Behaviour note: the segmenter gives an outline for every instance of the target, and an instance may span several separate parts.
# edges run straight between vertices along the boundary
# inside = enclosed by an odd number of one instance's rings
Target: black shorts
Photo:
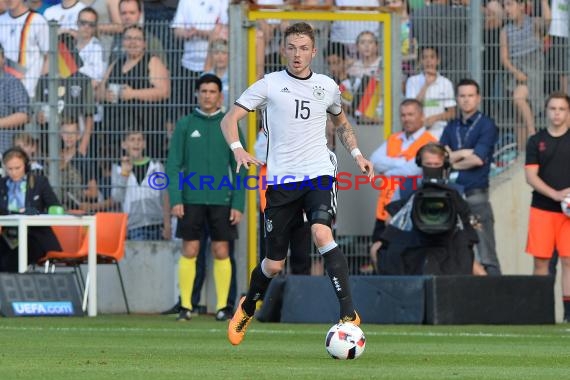
[[[187,241],[200,240],[204,233],[204,226],[206,222],[208,227],[212,241],[231,241],[238,238],[237,225],[231,225],[229,218],[231,209],[229,206],[184,204],[184,216],[178,220],[176,233],[176,237]]]
[[[337,189],[335,177],[323,176],[310,180],[282,185],[269,185],[266,194],[267,205],[264,216],[264,232],[266,247],[266,257],[272,260],[280,261],[286,258],[292,230],[303,224],[303,211],[305,211],[308,220],[311,225],[317,223],[330,225],[336,214]]]
[[[372,235],[372,242],[376,242],[381,241],[381,236],[385,229],[386,229],[386,225],[385,221],[377,219],[375,220],[374,229]]]

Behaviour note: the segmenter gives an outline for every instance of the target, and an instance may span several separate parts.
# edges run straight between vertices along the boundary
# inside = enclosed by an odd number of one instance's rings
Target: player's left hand
[[[242,217],[242,213],[239,211],[235,209],[231,209],[230,212],[230,218],[229,218],[231,226],[232,225],[236,225],[241,221]]]
[[[254,157],[242,148],[238,148],[234,150],[234,156],[237,164],[236,167],[236,173],[238,173],[242,165],[247,169],[249,169],[249,164],[253,164],[257,166],[262,166],[263,162]]]
[[[357,155],[355,159],[358,166],[359,166],[361,173],[365,174],[370,178],[368,179],[372,180],[374,176],[374,171],[372,163],[361,155]]]

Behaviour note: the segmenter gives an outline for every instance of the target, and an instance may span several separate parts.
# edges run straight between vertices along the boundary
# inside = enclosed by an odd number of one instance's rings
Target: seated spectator
[[[13,137],[17,132],[23,128],[28,119],[29,105],[29,97],[23,84],[17,78],[5,71],[5,58],[3,46],[0,43],[0,153],[8,149],[12,144]]]
[[[106,102],[104,109],[103,131],[105,139],[102,143],[106,145],[111,145],[118,157],[120,153],[120,139],[129,127],[137,126],[147,137],[149,155],[159,159],[164,156],[166,130],[165,101],[170,97],[170,75],[165,65],[159,57],[151,55],[146,49],[145,35],[143,29],[136,24],[125,29],[123,41],[126,56],[110,64],[102,83],[98,89],[98,97],[101,101]]]
[[[19,147],[13,147],[4,152],[2,160],[7,176],[0,178],[0,214],[14,213],[32,215],[47,213],[49,206],[59,206],[60,204],[47,178],[32,172],[30,168],[30,160],[26,153]],[[62,250],[59,243],[50,227],[30,227],[28,231],[28,262],[32,264],[51,250]],[[18,266],[18,239],[17,228],[0,228],[0,272],[17,272]]]
[[[159,191],[149,186],[149,179],[152,174],[158,172],[164,173],[163,165],[149,157],[145,153],[146,143],[144,133],[134,130],[126,133],[122,145],[123,151],[127,154],[122,157],[120,164],[115,164],[112,169],[112,200],[122,203],[122,211],[128,214],[128,226],[127,239],[132,240],[170,240],[171,235],[170,212],[167,191]]]
[[[13,146],[18,147],[25,151],[28,156],[30,160],[30,170],[35,173],[40,175],[44,175],[44,166],[41,162],[37,160],[38,154],[39,153],[38,140],[28,133],[23,132],[16,134],[13,138]]]
[[[370,31],[363,31],[358,36],[356,40],[357,52],[357,60],[348,67],[348,76],[355,78],[353,89],[354,95],[354,114],[359,124],[379,124],[382,113],[381,88],[380,76],[381,72],[381,58],[379,54],[378,40],[376,35]]]
[[[501,62],[507,72],[506,88],[512,95],[516,111],[522,118],[523,128],[516,128],[517,134],[517,142],[519,150],[523,150],[527,137],[536,133],[534,112],[540,110],[544,94],[543,89],[544,74],[543,39],[545,32],[545,26],[542,19],[535,17],[531,18],[525,12],[526,0],[504,0],[504,7],[509,22],[502,28],[500,36]]]
[[[439,139],[448,121],[455,117],[455,108],[456,104],[454,94],[453,85],[450,80],[443,76],[438,71],[438,67],[440,60],[437,49],[432,47],[424,47],[421,51],[421,62],[422,72],[409,78],[406,83],[406,87],[405,98],[414,98],[423,103],[425,124],[431,134]]]

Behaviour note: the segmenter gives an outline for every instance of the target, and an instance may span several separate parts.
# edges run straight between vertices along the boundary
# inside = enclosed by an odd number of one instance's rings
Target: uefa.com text
[[[320,181],[312,181],[308,177],[301,181],[294,182],[295,176],[286,176],[269,178],[252,175],[232,177],[228,176],[216,177],[208,175],[198,175],[194,171],[186,174],[179,172],[177,181],[178,190],[182,191],[185,187],[194,191],[209,190],[264,190],[271,185],[287,190],[312,189],[329,190],[336,183],[337,190],[348,190],[353,189],[358,190],[365,186],[370,186],[376,190],[402,190],[409,186],[412,190],[418,189],[418,181],[422,175],[402,176],[394,176],[376,175],[371,179],[366,175],[354,175],[348,172],[338,172],[335,183],[328,180]],[[165,190],[169,187],[171,180],[165,172],[155,172],[150,174],[147,181],[150,188],[157,190]]]

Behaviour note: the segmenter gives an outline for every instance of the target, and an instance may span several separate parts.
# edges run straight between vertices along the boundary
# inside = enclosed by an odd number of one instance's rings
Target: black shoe
[[[226,306],[226,307],[221,309],[216,312],[215,319],[218,321],[225,321],[232,318],[233,314],[232,309]]]
[[[161,312],[161,315],[166,315],[175,314],[179,313],[181,309],[180,300],[177,303],[169,309],[165,311]]]
[[[176,320],[179,321],[190,321],[192,317],[192,311],[188,309],[181,307],[180,310],[179,314]]]

